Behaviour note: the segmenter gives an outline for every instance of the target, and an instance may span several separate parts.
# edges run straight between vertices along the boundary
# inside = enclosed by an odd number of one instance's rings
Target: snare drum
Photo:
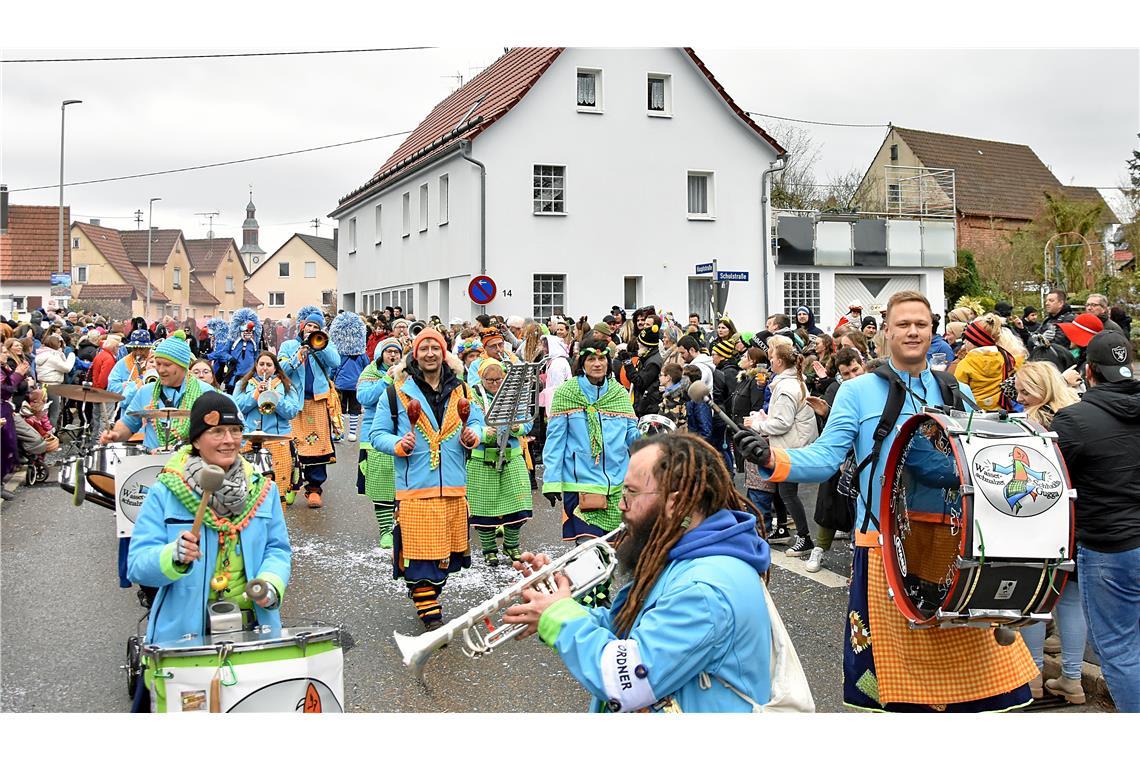
[[[904,422],[886,460],[881,511],[882,556],[891,598],[913,627],[968,625],[976,627],[1019,626],[1047,619],[1073,569],[1074,492],[1054,434],[1022,417],[997,414],[938,413],[928,409]]]
[[[274,472],[272,455],[270,451],[267,447],[263,446],[256,449],[246,449],[242,451],[242,456],[253,465],[255,469],[258,473],[267,477],[273,477]]]
[[[61,488],[69,493],[75,494],[77,477],[82,477],[85,481],[85,500],[112,510],[116,508],[115,472],[117,465],[131,457],[147,455],[147,451],[143,447],[124,443],[113,443],[93,448],[86,457],[71,459],[60,468],[59,481]]]
[[[638,419],[637,427],[642,436],[650,436],[674,432],[677,428],[676,423],[669,418],[658,414],[647,414]]]
[[[339,628],[306,625],[286,628],[259,627],[253,630],[214,635],[184,637],[174,641],[143,645],[144,681],[151,694],[152,711],[161,712],[343,712],[343,655]],[[220,671],[220,705],[210,706],[211,682]]]

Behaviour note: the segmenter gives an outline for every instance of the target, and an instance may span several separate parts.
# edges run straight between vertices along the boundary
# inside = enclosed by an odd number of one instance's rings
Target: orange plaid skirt
[[[324,397],[320,399],[306,399],[302,410],[292,421],[292,432],[300,457],[327,457],[334,453],[328,403]]]
[[[454,554],[465,554],[469,551],[468,536],[468,510],[466,498],[462,496],[452,496],[403,500],[399,502],[396,517],[402,539],[401,560],[442,560]]]
[[[998,645],[991,629],[949,628],[912,629],[888,595],[888,586],[880,547],[871,546],[868,553],[868,618],[880,702],[942,705],[979,700],[1012,691],[1032,680],[1039,672],[1020,636],[1009,646]]]

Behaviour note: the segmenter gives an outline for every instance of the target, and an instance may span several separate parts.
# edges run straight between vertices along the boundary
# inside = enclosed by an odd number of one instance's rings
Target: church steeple
[[[259,225],[255,217],[256,208],[252,200],[252,186],[250,186],[249,199],[246,209],[246,218],[243,223],[243,243],[239,253],[245,262],[247,271],[252,272],[266,259],[266,254],[258,245]]]

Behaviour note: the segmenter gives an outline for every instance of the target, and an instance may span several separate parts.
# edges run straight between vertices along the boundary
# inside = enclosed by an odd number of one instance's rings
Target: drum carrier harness
[[[855,498],[859,495],[859,476],[866,467],[870,466],[872,479],[880,456],[883,443],[900,416],[908,391],[907,387],[889,364],[885,363],[877,367],[872,374],[885,380],[888,384],[888,393],[884,409],[873,434],[873,441],[870,453],[855,467],[847,467],[836,489],[841,493]],[[958,380],[950,373],[938,370],[930,370],[938,384],[944,407],[965,412],[967,405],[976,411],[980,408],[960,390]],[[867,507],[860,531],[866,533],[871,522],[878,531],[880,524],[868,501],[868,495],[864,494],[864,502]],[[854,458],[853,452],[850,456],[853,464]]]

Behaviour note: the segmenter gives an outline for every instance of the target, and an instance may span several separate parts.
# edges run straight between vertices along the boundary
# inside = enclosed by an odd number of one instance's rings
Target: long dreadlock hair
[[[693,513],[708,516],[723,508],[747,511],[747,504],[735,487],[722,458],[711,445],[698,436],[687,433],[672,433],[665,435],[639,439],[630,448],[630,456],[649,446],[658,446],[662,452],[653,467],[653,475],[661,494],[674,496],[671,514],[662,513],[653,528],[647,544],[636,565],[633,583],[625,602],[614,618],[615,633],[620,637],[627,637],[644,603],[668,562],[668,554],[688,528]]]

